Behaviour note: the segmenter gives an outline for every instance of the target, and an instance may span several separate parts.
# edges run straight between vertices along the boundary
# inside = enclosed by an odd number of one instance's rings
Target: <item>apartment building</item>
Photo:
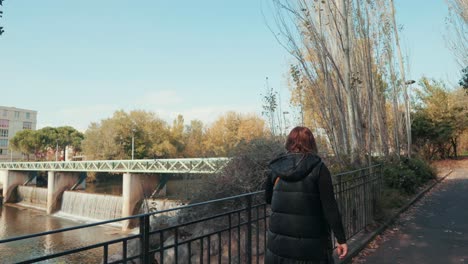
[[[9,144],[10,139],[13,138],[16,133],[22,130],[27,129],[36,130],[37,118],[37,111],[17,108],[13,107],[8,107],[0,106],[0,161],[8,161],[11,159],[15,160],[21,158],[21,153],[11,152]]]

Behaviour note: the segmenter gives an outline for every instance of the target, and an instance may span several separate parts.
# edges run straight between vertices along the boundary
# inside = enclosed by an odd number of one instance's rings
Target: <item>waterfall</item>
[[[68,216],[85,220],[94,221],[114,219],[122,217],[122,210],[123,198],[119,196],[108,195],[69,191],[65,191],[63,195],[61,210],[56,214],[59,216]]]
[[[24,206],[31,207],[35,207],[39,209],[45,209],[47,205],[47,188],[44,188],[32,186],[21,186],[21,185],[17,187],[18,200],[18,204]]]

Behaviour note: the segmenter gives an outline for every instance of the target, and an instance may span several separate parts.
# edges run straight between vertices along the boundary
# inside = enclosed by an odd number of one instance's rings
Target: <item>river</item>
[[[116,238],[125,236],[118,227],[106,226],[100,226],[45,236],[12,243],[0,244],[0,263],[14,263],[64,250],[71,249]],[[14,204],[12,205],[4,205],[0,207],[0,239],[9,238],[24,235],[31,234],[80,225],[85,223],[85,222],[74,219],[48,215],[42,210],[22,207]],[[96,249],[48,261],[41,263],[100,263],[102,256],[102,249]],[[119,188],[121,193],[121,181],[112,181],[107,183],[88,184],[87,191],[92,192],[105,193],[119,195]],[[117,250],[115,247],[110,247],[110,255]]]
[[[120,227],[110,226],[101,226],[45,236],[13,243],[0,244],[0,264],[7,263],[13,263],[65,250],[71,249],[122,237],[128,236],[122,232]],[[63,228],[85,224],[86,222],[80,221],[78,217],[68,216],[64,217],[62,212],[54,215],[47,215],[44,209],[40,210],[32,208],[23,207],[16,204],[0,205],[0,239],[2,239],[48,231]],[[194,188],[200,184],[200,180],[193,180],[189,182],[182,177],[175,177],[167,183],[169,193],[171,198],[176,200],[190,197],[200,188]],[[87,183],[84,192],[122,196],[122,176],[110,178],[103,182]],[[102,259],[102,249],[96,249],[48,261],[42,263],[100,263]],[[120,250],[115,247],[109,247],[109,256]]]

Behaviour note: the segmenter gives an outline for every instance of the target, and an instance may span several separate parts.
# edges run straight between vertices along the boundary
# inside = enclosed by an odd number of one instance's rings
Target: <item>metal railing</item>
[[[49,162],[0,162],[0,169],[11,170],[34,171],[59,171],[76,172],[95,171],[95,172],[136,173],[215,173],[225,167],[231,158],[186,158],[188,159],[155,159],[133,160],[105,160],[83,161]]]
[[[61,258],[91,250],[101,250],[101,263],[131,263],[135,260],[146,263],[263,263],[264,254],[266,247],[266,234],[268,227],[269,208],[264,201],[264,191],[259,191],[180,207],[171,209],[101,222],[0,240],[0,246],[40,237],[119,222],[126,220],[131,221],[138,227],[138,233],[115,239],[31,258],[16,263],[32,263],[53,259],[59,261]],[[348,238],[361,231],[372,222],[376,204],[379,198],[382,175],[381,166],[375,166],[367,168],[340,174],[334,176],[334,182],[335,194],[341,211],[346,233]],[[170,219],[176,219],[172,225]]]

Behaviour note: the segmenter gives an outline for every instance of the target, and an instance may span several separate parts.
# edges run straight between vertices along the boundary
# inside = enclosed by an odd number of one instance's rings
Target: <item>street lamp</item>
[[[283,113],[284,129],[284,131],[285,135],[288,131],[289,125],[288,127],[287,122],[286,115],[290,113],[288,111],[284,111]]]
[[[409,159],[411,156],[411,146],[412,142],[411,137],[411,129],[410,110],[410,102],[408,93],[407,89],[409,85],[413,84],[416,82],[413,80],[407,80],[409,81],[405,81],[405,100],[406,120],[407,140],[407,154]]]
[[[58,161],[58,140],[56,140],[56,156],[55,154],[56,157],[56,161]]]
[[[136,131],[136,130],[134,127],[132,130],[132,151],[131,156],[132,154],[132,160],[134,160],[134,135]]]

